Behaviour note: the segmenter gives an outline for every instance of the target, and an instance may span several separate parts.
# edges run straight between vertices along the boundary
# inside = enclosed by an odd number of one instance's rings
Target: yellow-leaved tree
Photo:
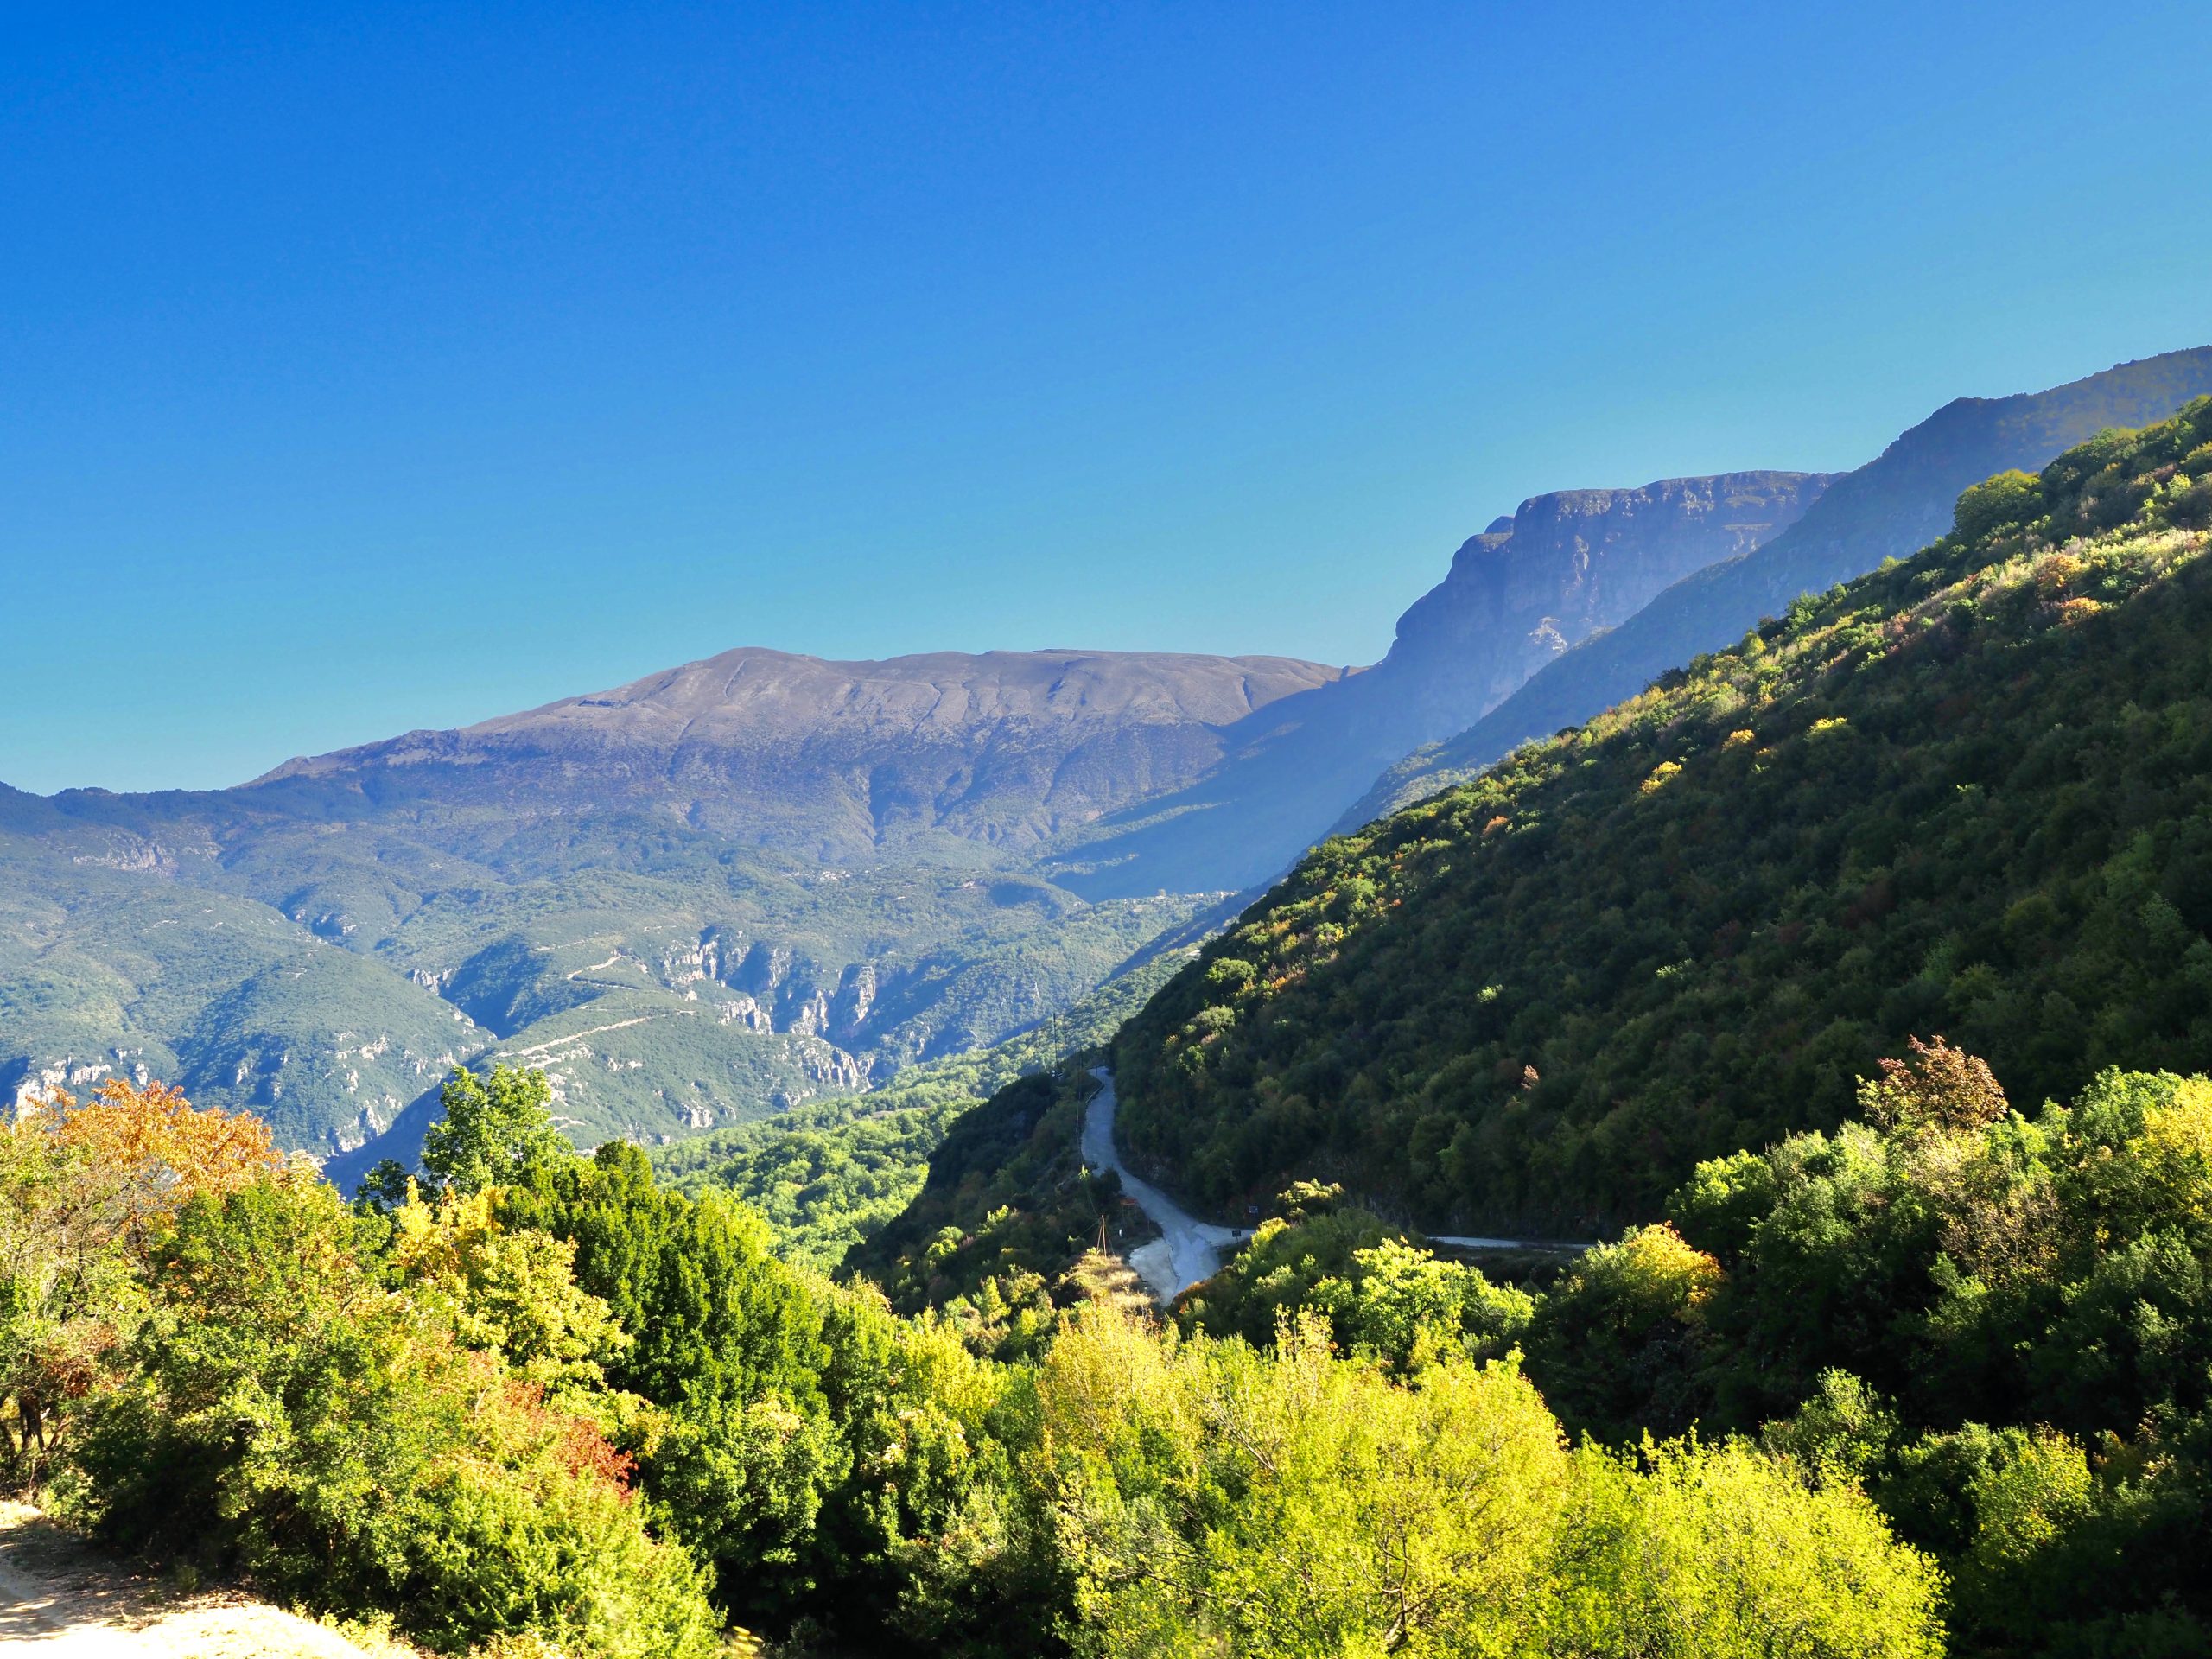
[[[35,1478],[48,1456],[52,1412],[92,1387],[100,1358],[128,1332],[138,1300],[133,1265],[153,1230],[195,1196],[234,1192],[280,1167],[283,1162],[264,1122],[249,1115],[194,1109],[180,1090],[158,1083],[141,1086],[111,1078],[86,1102],[58,1090],[26,1104],[0,1130],[0,1434],[12,1473]]]

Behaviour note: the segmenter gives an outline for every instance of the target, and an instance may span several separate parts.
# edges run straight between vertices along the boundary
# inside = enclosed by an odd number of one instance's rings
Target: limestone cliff
[[[1826,474],[1746,472],[1662,480],[1634,488],[1584,489],[1535,496],[1459,548],[1446,577],[1402,614],[1391,652],[1375,669],[1280,699],[1240,721],[1227,733],[1227,758],[1197,785],[1113,817],[1066,862],[1065,880],[1090,894],[1243,887],[1268,880],[1320,836],[1378,772],[1417,748],[1464,729],[1569,646],[1622,621],[1683,575],[1750,552],[1794,524],[1827,486]]]
[[[1485,767],[1520,743],[1590,718],[1698,654],[1731,645],[1763,616],[1780,613],[1800,594],[1815,593],[1874,569],[1886,557],[1909,556],[1949,530],[1955,500],[1964,488],[2007,467],[2038,470],[2058,453],[2105,429],[2139,427],[2168,417],[2193,397],[2212,391],[2212,348],[2198,348],[2128,363],[2042,392],[1955,399],[1900,435],[1878,457],[1838,480],[1802,520],[1756,551],[1688,572],[1611,631],[1545,664],[1508,699],[1433,750],[1394,765],[1347,810],[1337,827],[1348,830]]]
[[[1389,721],[1417,744],[1455,732],[1516,690],[1550,659],[1593,632],[1623,623],[1660,591],[1697,569],[1752,551],[1796,521],[1826,490],[1832,476],[1818,473],[1750,472],[1662,480],[1637,488],[1567,490],[1533,498],[1460,547],[1444,581],[1406,610],[1389,656],[1346,696],[1390,708]]]

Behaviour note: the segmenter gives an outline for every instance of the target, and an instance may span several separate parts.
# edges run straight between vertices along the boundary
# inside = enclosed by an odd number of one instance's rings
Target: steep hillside
[[[1067,1011],[992,1046],[914,1067],[880,1090],[794,1109],[771,1120],[707,1135],[654,1150],[652,1161],[676,1189],[695,1195],[709,1189],[726,1192],[760,1210],[775,1229],[779,1255],[830,1271],[851,1249],[902,1213],[923,1187],[931,1158],[954,1121],[1022,1077],[1049,1071],[1077,1052],[1100,1048],[1191,953],[1188,949],[1163,954],[1109,982]]]
[[[1719,648],[1798,596],[1872,571],[1885,558],[1904,556],[1944,533],[1958,493],[1999,470],[2040,468],[2056,454],[2107,428],[2136,428],[2168,417],[2190,399],[2212,392],[2212,347],[2134,361],[2049,391],[1996,399],[1958,398],[1900,436],[1877,459],[1839,480],[1797,522],[1758,551],[1687,575],[1620,626],[1560,655],[1464,733],[1391,766],[1335,823],[1343,833],[1470,775],[1522,743],[1588,719],[1697,653]]]
[[[1249,887],[1270,879],[1311,844],[1381,770],[1416,748],[1461,730],[1573,644],[1624,620],[1677,577],[1755,549],[1798,519],[1828,484],[1823,474],[1758,472],[1661,480],[1638,488],[1568,490],[1533,498],[1458,549],[1446,579],[1403,613],[1391,651],[1376,668],[1272,702],[1226,730],[1224,760],[1199,781],[1108,817],[1058,865],[1069,886],[1094,895]]]
[[[1649,1215],[1697,1159],[1840,1121],[1853,1084],[1914,1033],[1942,1033],[1986,1058],[2015,1100],[2066,1096],[2108,1063],[2200,1070],[2212,1064],[2212,398],[2171,423],[2069,450],[2037,479],[2004,474],[1961,497],[1953,533],[1916,557],[1815,598],[1580,729],[1523,748],[1484,778],[1321,849],[1167,988],[1117,1039],[1124,1141],[1193,1197],[1219,1205],[1306,1175],[1341,1180],[1427,1223],[1592,1224]]]
[[[10,1096],[53,1082],[137,1069],[270,1118],[288,1144],[365,1162],[411,1147],[440,1077],[454,1061],[506,1057],[544,1065],[555,1078],[563,1126],[587,1145],[620,1135],[651,1144],[880,1081],[906,1065],[988,1043],[1065,1007],[1198,908],[1195,898],[1086,903],[1030,877],[923,865],[803,870],[696,832],[657,830],[644,843],[604,820],[570,823],[574,869],[549,868],[544,852],[488,846],[465,859],[367,824],[303,833],[295,826],[218,825],[235,850],[188,853],[168,868],[112,868],[74,827],[43,838],[0,836],[0,1082]]]
[[[61,836],[46,842],[0,830],[0,1108],[55,1086],[82,1091],[111,1077],[169,1081],[213,1098],[252,1102],[289,1144],[308,1145],[371,1136],[453,1065],[483,1051],[491,1035],[419,984],[333,944],[253,897],[181,883],[160,862],[170,851],[114,854],[106,841]]]

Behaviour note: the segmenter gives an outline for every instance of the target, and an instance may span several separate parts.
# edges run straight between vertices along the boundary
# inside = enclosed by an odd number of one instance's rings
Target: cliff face
[[[1637,488],[1572,490],[1535,497],[1459,548],[1446,579],[1403,613],[1391,652],[1375,669],[1273,702],[1233,726],[1221,766],[1191,786],[1110,820],[1065,873],[1069,883],[1090,894],[1239,888],[1268,880],[1319,836],[1378,772],[1416,748],[1464,729],[1555,657],[1595,631],[1618,623],[1681,575],[1756,549],[1796,521],[1827,488],[1827,474],[1749,472],[1657,481]]]
[[[1826,492],[1832,474],[1749,472],[1662,480],[1639,488],[1562,491],[1534,498],[1459,549],[1447,577],[1402,616],[1392,652],[1357,690],[1363,699],[1401,704],[1410,747],[1462,729],[1557,655],[1599,630],[1618,626],[1666,587],[1698,569],[1752,551],[1794,524]]]
[[[1886,557],[1910,556],[1949,530],[1955,498],[1968,486],[2008,467],[2037,471],[2058,454],[2107,428],[2138,428],[2167,418],[2191,398],[2212,391],[2212,347],[2134,361],[2040,393],[1955,400],[1902,435],[1876,459],[1837,480],[1799,521],[1756,551],[1688,573],[1618,626],[1547,664],[1510,698],[1431,753],[1412,757],[1391,768],[1338,823],[1346,831],[1487,766],[1522,742],[1590,718],[1698,654],[1731,645],[1764,615],[1778,614],[1800,594],[1818,592],[1872,570]]]

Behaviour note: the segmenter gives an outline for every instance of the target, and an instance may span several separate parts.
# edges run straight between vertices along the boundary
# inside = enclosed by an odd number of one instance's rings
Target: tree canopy
[[[2108,1065],[2197,1071],[2212,1065],[2212,398],[2161,426],[2099,436],[2031,478],[2009,474],[1966,493],[1954,532],[1915,557],[1795,604],[1730,650],[1699,658],[1590,724],[1520,749],[1480,779],[1319,848],[1130,1021],[1115,1045],[1124,1152],[1156,1165],[1196,1200],[1236,1212],[1299,1176],[1327,1179],[1442,1230],[1580,1235],[1649,1218],[1699,1160],[1846,1121],[1858,1078],[1937,1031],[1982,1058],[2014,1099],[2066,1098]]]

